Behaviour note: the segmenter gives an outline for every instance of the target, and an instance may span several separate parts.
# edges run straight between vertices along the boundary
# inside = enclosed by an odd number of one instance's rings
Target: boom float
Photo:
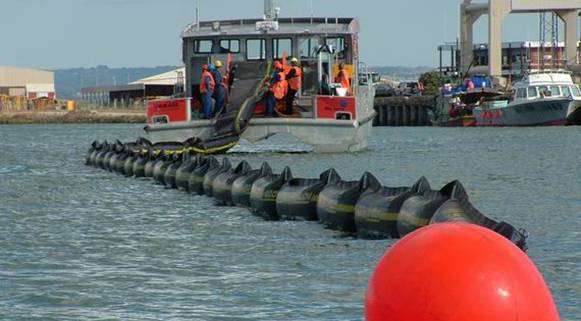
[[[293,178],[290,167],[286,167],[280,174],[274,173],[268,163],[264,162],[260,169],[252,169],[249,163],[244,161],[234,167],[226,156],[220,162],[213,156],[199,155],[190,143],[164,143],[152,144],[143,138],[135,142],[123,143],[93,142],[86,156],[86,164],[130,177],[152,177],[155,183],[194,194],[214,197],[218,206],[236,206],[248,208],[254,214],[268,220],[299,220],[318,221],[328,228],[365,239],[399,238],[429,224],[459,221],[479,225],[500,234],[525,251],[527,232],[504,222],[499,222],[484,215],[471,204],[467,193],[459,181],[452,181],[439,190],[432,190],[426,178],[422,177],[414,185],[407,187],[385,187],[370,173],[366,173],[357,181],[344,181],[334,169],[327,170],[316,178]]]

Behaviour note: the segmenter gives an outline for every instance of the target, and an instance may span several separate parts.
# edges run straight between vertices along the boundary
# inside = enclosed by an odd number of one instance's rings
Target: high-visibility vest
[[[270,90],[273,92],[276,99],[282,99],[286,96],[288,88],[288,82],[286,81],[286,77],[283,71],[278,73],[279,74],[280,80],[275,82],[272,86]]]
[[[295,70],[295,76],[292,78],[291,78],[288,80],[289,88],[295,91],[300,91],[302,80],[302,70],[300,67],[296,66],[296,67],[291,68]]]
[[[203,94],[209,92],[207,91],[214,92],[215,86],[216,84],[212,75],[209,71],[203,71],[202,76],[200,87],[200,94],[201,92]],[[209,88],[206,88],[206,79],[208,79],[209,77]]]
[[[343,70],[340,70],[336,80],[337,83],[340,83],[342,88],[346,88],[348,91],[349,92],[351,91],[350,84],[350,78],[347,71],[345,69],[341,69]]]

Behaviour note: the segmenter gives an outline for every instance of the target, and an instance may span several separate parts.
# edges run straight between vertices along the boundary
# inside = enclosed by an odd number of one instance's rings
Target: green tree
[[[445,79],[440,76],[439,72],[434,71],[424,73],[420,76],[419,81],[423,83],[425,89],[424,91],[424,95],[437,95],[439,92],[439,88],[445,84]]]

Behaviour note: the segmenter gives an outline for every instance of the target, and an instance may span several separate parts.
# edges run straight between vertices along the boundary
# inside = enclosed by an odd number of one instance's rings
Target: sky
[[[147,67],[181,64],[181,42],[179,35],[184,27],[195,20],[196,0],[0,0],[0,65],[49,69],[57,69],[106,65],[110,67]],[[370,66],[435,66],[439,63],[436,49],[439,44],[457,41],[459,26],[459,0],[312,0],[314,15],[333,17],[353,16],[360,19],[361,25],[360,43],[362,59]],[[209,20],[262,17],[263,0],[200,0],[201,20]],[[503,30],[503,41],[538,40],[538,15],[524,15],[511,15],[506,20]],[[310,16],[311,0],[278,0],[277,5],[281,7],[281,16]],[[475,42],[487,42],[487,20],[484,16],[477,23],[475,29]]]

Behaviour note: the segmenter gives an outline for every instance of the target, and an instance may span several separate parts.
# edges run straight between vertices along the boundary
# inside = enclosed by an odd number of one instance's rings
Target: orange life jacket
[[[288,82],[289,88],[295,91],[300,91],[302,80],[302,70],[300,67],[296,66],[291,68],[295,70],[295,77],[292,78],[288,80]]]
[[[340,70],[338,75],[336,79],[336,83],[340,83],[342,88],[345,88],[349,91],[347,92],[351,92],[350,78],[347,71],[345,69],[341,69],[343,70]]]
[[[271,86],[270,90],[273,92],[276,99],[282,99],[286,96],[288,88],[288,82],[286,81],[286,77],[284,72],[279,72],[279,74],[280,80],[276,82]]]
[[[216,85],[215,81],[212,75],[209,71],[203,71],[200,86],[200,93],[204,94],[208,92],[209,91],[213,93]],[[210,80],[209,83],[209,88],[206,88],[206,80],[208,76]]]

